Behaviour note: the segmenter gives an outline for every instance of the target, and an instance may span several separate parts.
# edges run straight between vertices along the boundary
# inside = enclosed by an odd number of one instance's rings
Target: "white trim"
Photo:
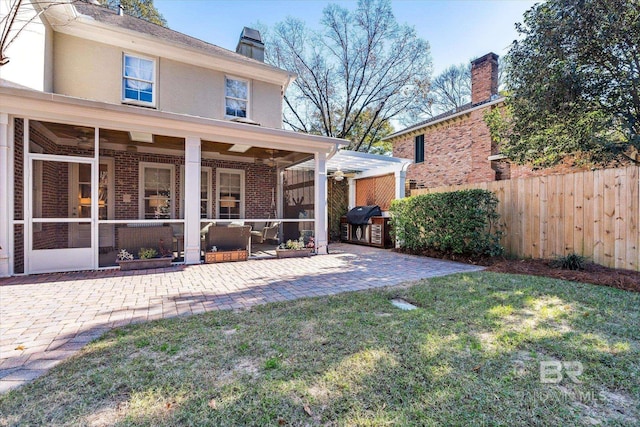
[[[316,152],[329,153],[338,145],[344,146],[349,142],[342,139],[299,133],[287,130],[244,124],[227,120],[211,119],[120,104],[112,104],[70,97],[68,96],[0,86],[0,112],[6,112],[13,115],[20,115],[37,120],[50,121],[125,131],[134,130],[182,138],[186,135],[196,135],[205,140],[236,144],[248,144],[255,147],[285,150],[312,154]]]
[[[325,156],[316,153],[314,157],[314,215],[315,219],[314,226],[315,250],[317,254],[328,254],[328,237],[327,226],[328,222],[327,199],[327,162]]]
[[[15,210],[15,191],[14,186],[10,183],[15,183],[15,118],[11,116],[8,116],[8,139],[7,143],[8,151],[8,161],[7,165],[8,177],[8,190],[5,194],[10,198],[7,201],[8,215],[7,217],[9,230],[8,239],[9,237],[8,250],[8,274],[11,275],[15,273],[15,218],[14,214]],[[21,224],[24,228],[24,216]]]
[[[246,196],[245,185],[245,169],[221,168],[216,168],[215,203],[216,208],[215,211],[215,218],[219,220],[230,221],[235,220],[231,218],[220,218],[220,173],[236,174],[240,175],[240,219],[245,219],[245,200]]]
[[[200,166],[200,173],[205,172],[207,173],[207,180],[206,184],[207,192],[207,205],[206,218],[210,218],[213,212],[212,187],[212,178],[213,168],[208,166]],[[180,218],[184,218],[185,212],[185,167],[184,165],[180,165],[180,178],[181,182],[180,187],[180,203],[179,214]],[[199,200],[202,202],[202,199]]]
[[[142,220],[146,219],[145,217],[144,202],[144,169],[147,168],[166,169],[170,171],[170,210],[169,219],[174,219],[175,213],[176,192],[175,189],[175,165],[166,163],[144,162],[139,162],[138,185],[138,200],[139,218]]]
[[[157,58],[142,55],[135,53],[130,53],[125,50],[122,54],[122,64],[121,71],[122,69],[121,82],[121,99],[122,103],[152,107],[157,107],[158,77]],[[141,59],[152,62],[153,68],[153,81],[148,81],[125,76],[125,67],[126,57]],[[125,95],[125,80],[129,79],[142,81],[147,83],[151,83],[152,89],[152,101],[148,102],[127,98]]]
[[[239,101],[246,102],[246,117],[243,118],[250,120],[251,118],[251,93],[252,87],[251,80],[245,78],[241,78],[236,76],[225,74],[224,88],[223,107],[224,115],[225,119],[230,120],[243,117],[228,115],[226,112],[226,103],[227,99],[237,100]],[[228,96],[226,92],[227,88],[227,80],[233,80],[246,83],[247,98],[245,99]]]
[[[504,102],[505,98],[501,97],[493,101],[481,104],[477,106],[461,111],[457,113],[446,116],[440,119],[425,123],[417,124],[406,128],[383,138],[382,137],[382,141],[393,140],[399,137],[412,132],[427,128],[440,123],[466,115],[477,110],[498,104]]]
[[[23,189],[24,215],[24,274],[80,270],[78,269],[94,269],[98,266],[96,243],[97,245],[97,230],[95,226],[97,222],[97,189],[95,185],[97,181],[97,150],[92,157],[81,157],[54,155],[39,153],[32,153],[30,149],[30,119],[25,118],[23,131],[24,167],[23,173],[24,179]],[[33,165],[34,161],[44,161],[71,164],[89,164],[91,168],[92,197],[95,201],[92,205],[91,218],[71,218],[68,214],[66,218],[34,218],[32,210],[33,202],[33,187],[32,183]],[[91,225],[91,237],[88,247],[56,249],[33,249],[33,237],[34,225],[42,223],[87,223]],[[98,129],[94,127],[94,143],[98,133]]]

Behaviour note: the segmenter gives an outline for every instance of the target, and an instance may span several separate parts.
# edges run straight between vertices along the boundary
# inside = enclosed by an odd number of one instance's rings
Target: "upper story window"
[[[155,78],[156,74],[155,69],[155,60],[132,55],[128,54],[124,54],[123,61],[123,101],[138,104],[151,106],[155,106]]]
[[[424,144],[424,135],[419,135],[415,137],[414,161],[415,164],[424,162],[425,149]]]
[[[225,82],[225,115],[228,117],[238,117],[245,118],[248,116],[249,94],[249,81],[241,79],[226,77]]]

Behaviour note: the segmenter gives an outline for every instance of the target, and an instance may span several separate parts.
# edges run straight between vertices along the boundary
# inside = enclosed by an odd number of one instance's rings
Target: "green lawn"
[[[578,424],[636,425],[640,423],[640,295],[610,288],[535,277],[497,274],[484,272],[426,280],[412,286],[267,305],[243,312],[216,312],[198,316],[153,322],[115,330],[88,346],[78,355],[29,385],[0,397],[0,425],[26,424],[49,425],[218,425],[574,425]],[[558,385],[540,382],[540,365],[542,361],[581,362],[583,369],[576,384],[566,374]],[[399,296],[421,307],[415,311],[402,311],[392,306],[388,299]]]

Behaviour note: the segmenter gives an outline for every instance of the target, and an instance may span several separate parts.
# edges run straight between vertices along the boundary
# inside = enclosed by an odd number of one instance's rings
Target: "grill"
[[[389,218],[383,217],[382,212],[379,206],[375,205],[371,206],[358,206],[350,210],[341,220],[341,240],[345,242],[381,247],[391,247],[391,240],[389,234]]]
[[[354,225],[362,225],[370,223],[370,218],[374,216],[381,216],[382,214],[380,207],[377,204],[372,206],[358,206],[352,209],[347,213],[346,218],[348,223]]]

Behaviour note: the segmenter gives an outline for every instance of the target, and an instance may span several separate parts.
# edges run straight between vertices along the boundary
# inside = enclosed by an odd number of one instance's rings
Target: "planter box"
[[[286,258],[305,257],[309,257],[313,253],[314,249],[310,248],[303,249],[298,249],[300,250],[292,249],[276,249],[277,258]]]
[[[143,269],[151,269],[162,268],[171,266],[172,262],[172,258],[168,257],[162,258],[139,259],[129,260],[118,260],[117,262],[119,265],[121,270],[125,271]]]
[[[228,251],[206,252],[205,255],[205,263],[218,263],[223,262],[246,261],[248,258],[248,250],[237,250],[235,251]]]

